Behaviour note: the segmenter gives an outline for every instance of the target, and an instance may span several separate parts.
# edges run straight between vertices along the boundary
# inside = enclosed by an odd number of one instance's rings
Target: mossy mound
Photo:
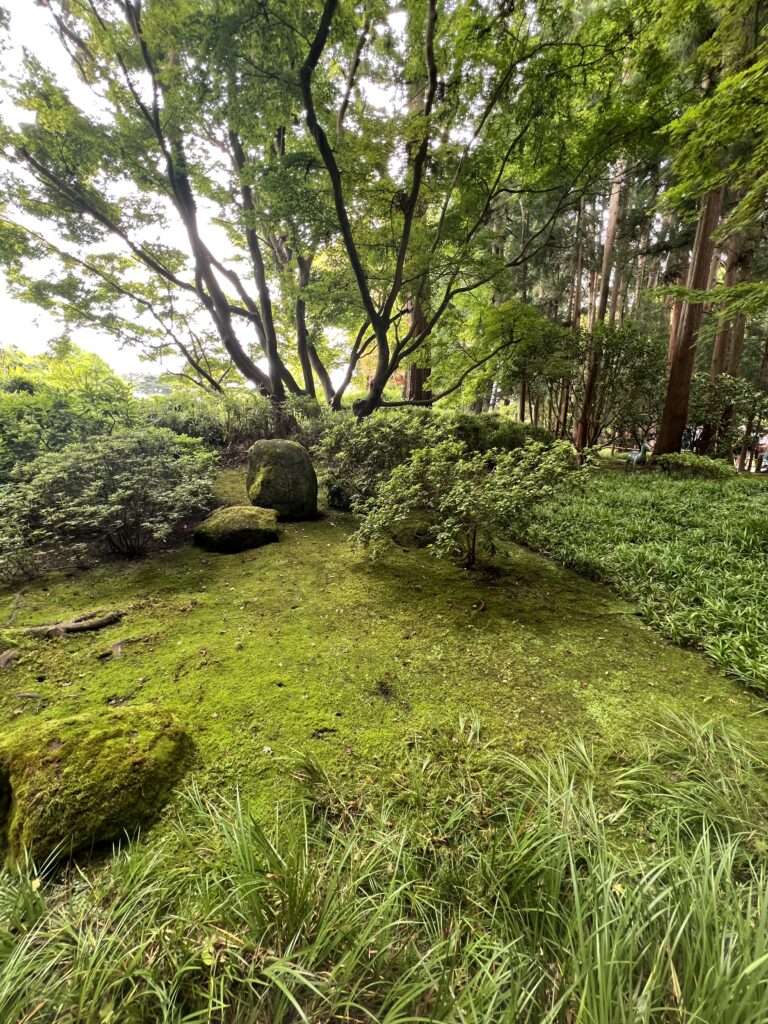
[[[220,553],[235,553],[279,541],[279,533],[276,511],[270,508],[258,508],[246,505],[238,505],[218,509],[199,525],[194,534],[194,541],[196,545],[210,551]]]
[[[52,856],[65,855],[99,843],[119,839],[153,820],[184,772],[191,750],[191,742],[174,715],[151,704],[81,715],[20,727],[0,738],[0,851],[11,863],[21,857],[25,848],[38,864]]]
[[[317,499],[318,487],[316,474],[306,449],[296,442],[278,439],[257,441],[250,449],[248,455],[247,491],[250,500],[254,506],[275,510],[280,520],[295,521],[315,519],[317,515]]]

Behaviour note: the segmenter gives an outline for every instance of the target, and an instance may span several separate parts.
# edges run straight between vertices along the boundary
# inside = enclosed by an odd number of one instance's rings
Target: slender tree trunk
[[[588,315],[587,328],[590,334],[594,327],[597,302],[597,272],[594,268],[590,273],[588,288]]]
[[[621,296],[622,290],[625,286],[625,284],[622,273],[617,269],[615,277],[614,285],[611,296],[609,316],[609,322],[611,325],[615,324],[619,307],[619,301]]]
[[[309,351],[308,332],[306,322],[306,305],[304,297],[304,291],[309,284],[310,268],[310,262],[297,254],[299,288],[295,303],[295,314],[297,337],[297,348],[303,376],[305,394],[315,398],[316,394],[314,379]]]
[[[604,322],[608,306],[610,283],[622,190],[624,171],[624,165],[621,160],[616,166],[609,203],[605,241],[603,252],[599,297],[597,302],[596,321],[600,323]],[[577,449],[581,452],[588,444],[591,431],[591,424],[600,370],[601,359],[599,346],[592,341],[585,374],[584,394],[581,411],[575,434],[575,442]]]
[[[409,401],[424,401],[431,399],[431,391],[427,385],[432,372],[430,366],[411,363],[405,367],[403,391],[403,398]],[[423,103],[423,93],[426,82],[424,71],[420,64],[407,81],[409,113],[413,115],[420,111]],[[427,319],[423,306],[423,298],[418,294],[411,294],[409,301],[410,324],[414,339],[419,337],[427,328]],[[420,25],[413,23],[413,14],[408,23],[409,44],[418,53],[418,46]],[[414,146],[408,146],[409,165],[412,161]],[[423,204],[419,209],[418,216],[424,216]]]
[[[674,356],[681,316],[684,304],[683,299],[675,299],[672,305],[670,316],[670,324],[667,357],[667,368],[671,367]],[[686,253],[679,269],[675,283],[680,286],[685,286],[687,280],[690,260]]]
[[[431,391],[427,386],[431,373],[431,367],[410,363],[406,368],[404,384],[404,398],[410,401],[424,401],[431,399]],[[410,318],[411,327],[416,337],[427,329],[427,320],[420,301],[416,297],[411,301]]]
[[[671,363],[664,409],[654,451],[656,457],[663,454],[679,452],[687,420],[691,382],[702,315],[702,303],[685,301]],[[708,192],[702,200],[687,282],[689,288],[699,291],[705,289],[708,279],[714,246],[712,235],[718,225],[722,207],[724,186]]]
[[[520,422],[525,422],[526,416],[526,381],[525,376],[522,376],[520,384],[519,407],[519,418]]]

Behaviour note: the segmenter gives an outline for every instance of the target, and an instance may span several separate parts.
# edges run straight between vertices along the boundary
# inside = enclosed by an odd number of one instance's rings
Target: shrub
[[[380,410],[359,422],[350,415],[343,414],[326,432],[317,448],[317,453],[327,468],[324,476],[330,506],[346,510],[374,496],[382,482],[417,449],[447,441],[457,442],[470,451],[486,453],[492,449],[513,450],[521,447],[533,433],[530,427],[499,415],[443,413],[420,408],[393,410]],[[536,431],[535,436],[542,441],[548,436],[542,431]]]
[[[325,479],[329,503],[332,507],[347,510],[356,502],[371,498],[376,492],[381,482],[417,448],[437,441],[431,414],[427,410],[401,411],[378,412],[358,422],[351,414],[341,413],[338,420],[327,432],[317,448],[317,453],[326,466]]]
[[[155,396],[142,403],[142,413],[153,426],[168,428],[177,433],[204,440],[209,446],[220,449],[242,449],[261,439],[288,438],[296,440],[308,447],[318,443],[331,415],[330,411],[315,400],[305,396],[290,396],[279,406],[257,392],[243,388],[225,392],[221,395],[179,390],[168,396]]]
[[[471,451],[486,452],[492,449],[510,451],[521,447],[530,439],[544,442],[550,439],[546,431],[499,414],[489,413],[482,414],[456,413],[441,414],[437,415],[448,433]]]
[[[15,465],[29,462],[43,452],[59,450],[68,444],[89,439],[129,425],[135,421],[136,405],[125,382],[116,377],[98,357],[76,351],[63,358],[39,357],[40,365],[27,375],[16,373],[0,380],[0,481],[8,481]]]
[[[577,456],[571,445],[561,441],[548,446],[529,440],[524,447],[508,452],[469,453],[456,442],[444,441],[434,446],[415,450],[407,463],[397,466],[364,508],[364,517],[357,534],[358,541],[377,550],[382,540],[396,538],[400,528],[416,521],[427,546],[436,556],[456,558],[467,567],[475,567],[482,552],[493,554],[495,539],[507,535],[525,520],[537,502],[555,496],[577,467]]]
[[[35,553],[30,546],[26,534],[27,504],[21,488],[14,484],[0,485],[0,583],[9,583],[21,578],[33,579],[38,573],[38,563]]]
[[[736,471],[731,464],[720,460],[715,460],[696,454],[686,452],[661,455],[656,461],[658,468],[665,474],[681,478],[726,479],[733,477]]]
[[[255,392],[242,389],[220,395],[182,390],[174,391],[171,395],[155,396],[142,402],[142,413],[153,426],[169,429],[179,434],[204,440],[208,446],[222,449],[272,436],[272,412],[269,400]]]
[[[106,544],[114,554],[133,558],[143,553],[151,543],[165,540],[179,522],[210,503],[213,457],[198,440],[182,437],[165,429],[125,430],[84,443],[70,444],[59,452],[43,455],[17,471],[17,502],[24,510],[17,518],[17,527],[40,561],[63,552],[70,558],[82,553],[88,544]]]

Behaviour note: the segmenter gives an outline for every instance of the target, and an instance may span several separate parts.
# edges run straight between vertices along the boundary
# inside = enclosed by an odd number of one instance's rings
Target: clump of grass
[[[464,726],[414,741],[393,773],[348,791],[311,759],[294,766],[300,796],[287,800],[267,833],[240,803],[212,802],[193,790],[170,828],[150,845],[130,844],[101,869],[43,881],[31,868],[4,876],[0,890],[0,1020],[52,1022],[237,1022],[241,1024],[338,1021],[392,1024],[411,1022],[669,1022],[681,1020],[751,1024],[764,1018],[768,997],[768,877],[764,855],[768,812],[768,772],[762,754],[725,728],[673,720],[632,764],[622,755],[600,756],[578,740],[557,756],[526,761],[482,742],[475,726]]]
[[[525,530],[520,539],[579,571],[609,581],[626,596],[638,601],[647,620],[676,642],[698,647],[736,678],[766,692],[768,686],[768,500],[762,481],[746,479],[724,481],[671,479],[655,473],[636,477],[608,473],[597,475],[566,504],[541,505],[534,521]]]

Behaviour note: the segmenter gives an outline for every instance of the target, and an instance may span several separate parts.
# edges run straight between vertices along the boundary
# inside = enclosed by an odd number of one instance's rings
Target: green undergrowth
[[[727,481],[696,479],[670,479],[658,473],[626,474],[606,472],[594,475],[585,488],[556,508],[544,503],[520,539],[580,572],[609,582],[628,598],[637,602],[645,619],[676,643],[698,647],[740,682],[768,693],[768,489],[760,479],[740,478]]]
[[[374,565],[348,543],[355,524],[345,515],[329,514],[319,521],[287,525],[278,544],[234,555],[215,555],[187,546],[136,562],[118,562],[0,592],[0,651],[15,647],[22,656],[0,673],[0,721],[3,730],[100,709],[154,703],[176,714],[196,745],[195,775],[206,791],[241,789],[266,815],[283,789],[279,760],[310,751],[335,771],[357,777],[371,764],[387,762],[405,735],[473,714],[510,749],[520,753],[558,750],[573,732],[603,747],[633,746],[663,710],[730,719],[753,738],[766,734],[764,705],[695,654],[667,644],[634,609],[607,590],[523,549],[515,549],[501,572],[484,575],[465,571],[421,553],[396,550]],[[120,623],[97,632],[49,638],[26,635],[21,627],[58,621],[96,610],[124,610]],[[243,472],[228,471],[219,482],[221,500],[243,501]]]
[[[264,828],[240,801],[211,801],[192,788],[157,843],[129,845],[98,870],[51,878],[28,869],[0,876],[0,1020],[46,1024],[332,1024],[674,1024],[759,1024],[768,1011],[768,769],[765,745],[748,744],[730,728],[664,715],[651,740],[626,751],[602,752],[572,737],[557,755],[520,758],[501,745],[484,743],[476,725],[464,723],[399,744],[394,764],[384,772],[371,765],[365,780],[338,779],[312,757],[295,762],[277,813]]]

